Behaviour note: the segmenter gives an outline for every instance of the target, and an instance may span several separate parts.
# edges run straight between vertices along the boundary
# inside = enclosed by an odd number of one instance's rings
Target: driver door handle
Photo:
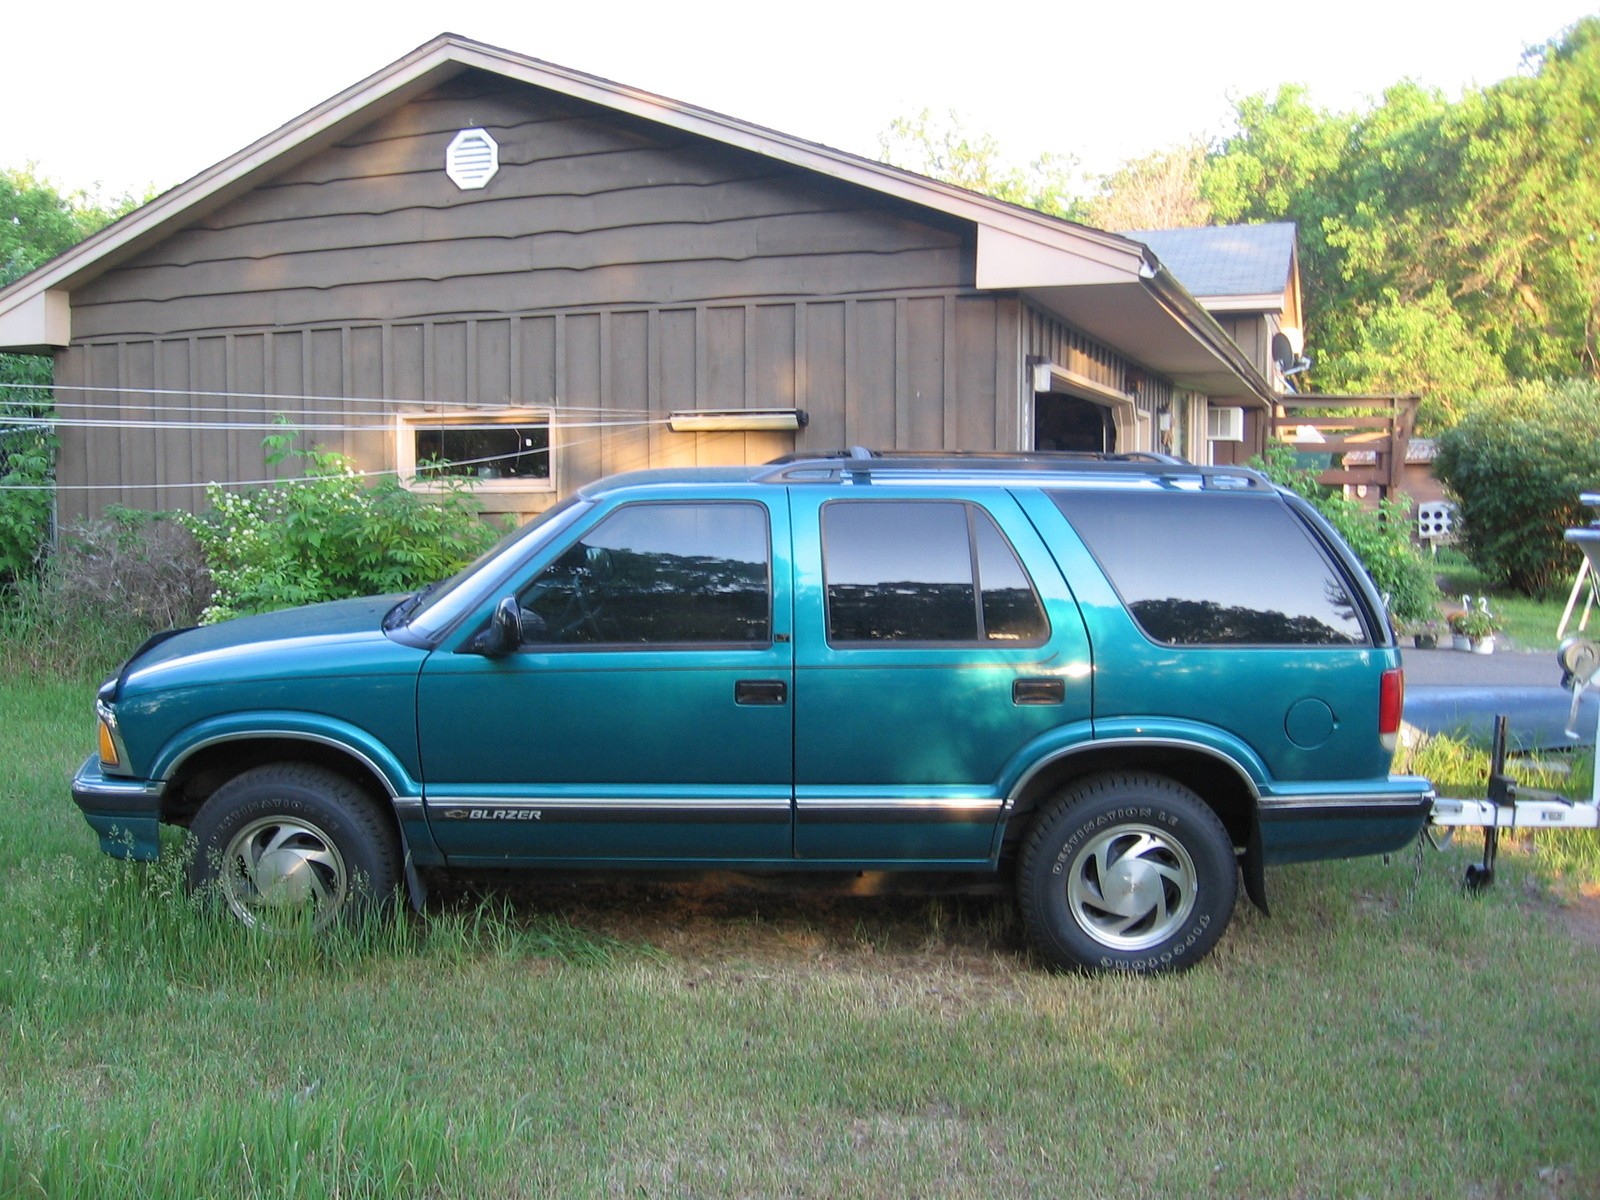
[[[741,705],[784,705],[787,701],[787,683],[782,680],[761,679],[737,680],[735,686],[735,703]]]

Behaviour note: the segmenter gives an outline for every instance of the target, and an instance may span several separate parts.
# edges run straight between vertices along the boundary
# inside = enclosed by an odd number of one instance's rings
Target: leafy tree
[[[1451,424],[1476,393],[1510,383],[1505,364],[1482,339],[1476,336],[1440,284],[1414,300],[1403,300],[1395,289],[1386,289],[1377,303],[1365,306],[1352,323],[1350,345],[1323,353],[1318,370],[1319,386],[1330,391],[1416,392],[1423,396],[1418,419],[1423,428],[1441,429]]]
[[[1083,213],[1089,224],[1108,230],[1141,230],[1201,227],[1211,223],[1212,207],[1200,191],[1207,158],[1206,146],[1196,141],[1127,161],[1119,169],[1101,180],[1097,194],[1088,200]]]
[[[1600,372],[1600,98],[1600,18],[1587,18],[1528,56],[1526,73],[1466,93],[1456,102],[1411,82],[1394,85],[1367,113],[1333,113],[1311,107],[1302,88],[1287,87],[1239,102],[1237,132],[1219,145],[1206,166],[1200,189],[1220,221],[1294,220],[1299,227],[1310,337],[1320,364],[1318,384],[1356,389],[1415,388],[1438,397],[1424,408],[1423,425],[1443,425],[1471,393],[1515,380]]]
[[[51,413],[47,388],[52,380],[52,362],[40,356],[0,354],[0,585],[11,582],[33,570],[49,530],[52,500],[54,438],[35,422]],[[0,170],[0,287],[6,286],[85,238],[134,205],[134,200],[125,197],[106,206],[81,192],[65,194],[27,168]]]
[[[949,110],[941,119],[924,108],[912,116],[893,119],[888,130],[879,136],[882,161],[1000,199],[1061,217],[1081,219],[1080,202],[1073,193],[1072,172],[1075,160],[1045,152],[1024,167],[1009,162],[999,142],[992,135],[967,132],[958,113]]]

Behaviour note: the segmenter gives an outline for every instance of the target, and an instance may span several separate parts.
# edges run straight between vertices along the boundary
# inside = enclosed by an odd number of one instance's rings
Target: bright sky
[[[1047,151],[1075,156],[1087,171],[1106,172],[1122,161],[1189,138],[1223,133],[1233,99],[1292,81],[1309,85],[1314,103],[1337,110],[1361,106],[1391,83],[1408,77],[1456,95],[1464,85],[1487,84],[1520,70],[1523,49],[1544,42],[1592,9],[1576,0],[1459,1],[1347,0],[1331,3],[1217,5],[1185,0],[1067,0],[1029,5],[756,0],[454,3],[277,0],[261,4],[81,0],[69,5],[15,4],[0,21],[7,47],[0,112],[0,167],[32,162],[56,184],[118,192],[177,184],[446,30],[875,158],[878,134],[899,114],[956,109],[972,130],[992,133],[1018,162]]]

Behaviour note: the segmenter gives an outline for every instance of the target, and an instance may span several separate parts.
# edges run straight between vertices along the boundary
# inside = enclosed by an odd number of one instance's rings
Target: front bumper
[[[72,797],[99,838],[102,851],[115,857],[140,861],[155,861],[159,856],[160,803],[164,785],[158,782],[108,776],[103,773],[98,757],[92,756],[81,765],[72,782]]]

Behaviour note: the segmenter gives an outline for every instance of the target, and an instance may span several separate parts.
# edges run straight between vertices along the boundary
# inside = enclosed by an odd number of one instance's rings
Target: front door
[[[791,849],[792,743],[792,659],[787,512],[777,489],[777,503],[741,499],[611,504],[538,558],[514,588],[524,616],[523,645],[500,658],[442,648],[428,659],[419,682],[419,730],[428,822],[449,863],[463,865],[646,863],[661,866],[790,858]]]

